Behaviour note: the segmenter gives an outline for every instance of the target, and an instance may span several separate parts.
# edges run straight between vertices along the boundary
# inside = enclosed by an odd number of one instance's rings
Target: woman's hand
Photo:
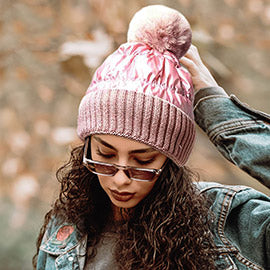
[[[197,48],[193,45],[192,44],[190,48],[188,51],[185,56],[180,59],[180,63],[184,65],[187,68],[191,75],[195,90],[196,91],[202,88],[215,86],[219,86],[215,80],[208,69],[207,68],[204,64],[201,59]]]

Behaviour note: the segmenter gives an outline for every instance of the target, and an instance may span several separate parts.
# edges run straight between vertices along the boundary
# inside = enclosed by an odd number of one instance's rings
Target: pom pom
[[[173,52],[179,60],[186,53],[189,48],[191,44],[192,34],[190,26],[188,22],[184,16],[179,12],[173,9],[160,5],[152,5],[143,8],[136,13],[132,19],[129,25],[128,36],[128,42],[142,42],[157,50],[163,54],[166,50]]]

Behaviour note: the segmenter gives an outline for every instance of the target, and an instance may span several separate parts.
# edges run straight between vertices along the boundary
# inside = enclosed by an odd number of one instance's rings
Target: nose
[[[113,181],[116,187],[118,188],[124,185],[129,185],[132,181],[123,170],[119,169],[117,173],[113,176]]]

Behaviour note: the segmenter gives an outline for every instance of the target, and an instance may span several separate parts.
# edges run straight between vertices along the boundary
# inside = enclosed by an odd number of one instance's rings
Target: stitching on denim
[[[193,109],[194,112],[195,110],[199,105],[201,102],[209,99],[216,98],[223,98],[230,99],[229,97],[222,95],[209,95],[211,96],[207,96],[200,99],[195,105]]]
[[[41,250],[49,254],[54,255],[61,256],[66,254],[70,252],[71,250],[76,249],[76,247],[80,244],[80,240],[78,243],[67,250],[64,251],[60,253],[61,252],[54,252],[50,250],[46,249],[45,249],[44,245],[40,247],[40,251]]]
[[[245,127],[246,125],[250,125],[252,122],[254,125],[255,121],[256,120],[248,119],[239,118],[237,119],[228,120],[225,122],[223,122],[218,125],[215,126],[212,130],[207,133],[210,135],[211,135],[211,133],[219,132],[220,131],[228,129],[226,128],[237,127]]]
[[[228,215],[229,209],[231,205],[233,197],[234,194],[236,193],[231,190],[228,190],[224,197],[224,198],[221,205],[221,210],[219,219],[218,224],[218,233],[223,244],[228,247],[231,247],[231,244],[225,236],[224,232],[225,222]]]
[[[237,122],[241,124],[239,125],[236,124],[236,123],[229,125],[224,124],[216,128],[207,134],[209,134],[209,136],[210,140],[214,141],[218,135],[219,136],[222,133],[230,131],[235,131],[240,130],[244,128],[257,128],[258,125],[262,124],[264,125],[263,121],[245,120],[244,121],[242,120]]]
[[[222,269],[231,270],[236,270],[238,269],[230,255],[231,251],[232,253],[235,253],[235,251],[234,251],[232,252],[231,249],[230,248],[226,248],[222,247],[224,248],[218,248],[218,252],[219,254],[218,258],[223,261],[221,261],[221,262],[223,266],[225,261],[226,265],[226,268],[222,267]]]
[[[216,127],[208,133],[208,135],[211,141],[214,141],[218,135],[219,136],[221,133],[233,130],[240,130],[243,128],[257,127],[255,126],[262,123],[262,121],[247,120],[239,119],[237,120],[233,120],[222,124]]]
[[[230,248],[231,247],[231,243],[230,242],[225,235],[224,231],[225,223],[229,211],[228,211],[231,205],[233,199],[237,192],[230,189],[225,195],[222,203],[220,217],[218,223],[218,234],[220,238],[220,239],[226,247]],[[236,257],[240,262],[254,270],[263,270],[263,268],[252,262],[243,256],[241,254],[238,249],[235,246],[234,248],[236,252],[234,252]]]
[[[230,264],[230,267],[225,270],[237,270],[238,269],[234,262],[232,258],[228,255],[229,256],[225,256],[224,259],[228,262],[226,263]]]
[[[239,253],[237,255],[236,253],[236,258],[242,263],[248,267],[249,267],[254,270],[263,270],[265,269],[259,266],[253,262],[252,262],[244,257]]]
[[[202,189],[200,189],[200,193],[202,193],[214,188],[214,189],[218,188],[219,189],[226,189],[231,191],[236,192],[242,191],[247,189],[251,189],[250,187],[246,186],[236,185],[238,186],[230,185],[224,185],[216,183],[214,183]]]
[[[55,263],[56,269],[60,269],[59,268],[58,266],[62,266],[60,265],[63,263],[59,262],[61,258],[68,254],[70,252],[66,252],[66,253],[60,255],[55,259]],[[78,258],[76,252],[73,251],[73,253],[72,251],[68,257],[71,257],[72,255],[72,257],[77,259],[77,265],[78,263]],[[75,261],[70,262],[73,264],[74,262]],[[73,270],[73,267],[72,268]]]
[[[230,247],[222,247],[224,248],[219,248],[218,251],[219,255],[219,259],[225,261],[226,265],[226,270],[236,270],[238,269],[230,255],[230,253],[235,253],[235,249]]]
[[[61,252],[57,251],[52,251],[50,246],[49,245],[49,250],[47,246],[50,241],[54,238],[55,238],[60,228],[66,225],[71,225],[67,223],[64,223],[64,224],[57,228],[55,232],[41,245],[39,249],[49,254],[54,255],[63,255],[67,253],[73,249],[74,249],[79,245],[82,240],[82,239],[78,241],[68,249]],[[58,246],[61,247],[61,245]]]

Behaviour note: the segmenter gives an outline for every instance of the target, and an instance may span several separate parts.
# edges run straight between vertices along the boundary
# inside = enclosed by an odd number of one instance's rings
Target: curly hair
[[[135,208],[127,210],[129,218],[123,221],[118,230],[119,236],[114,254],[120,269],[126,270],[131,269],[208,269],[215,269],[216,250],[211,231],[211,221],[212,217],[209,210],[207,198],[199,192],[193,181],[198,177],[186,167],[180,168],[170,160],[149,194]],[[80,233],[88,236],[88,247],[91,252],[87,254],[87,260],[91,260],[96,254],[96,245],[99,241],[101,233],[108,222],[112,217],[111,204],[109,198],[100,185],[97,176],[88,171],[83,165],[82,161],[83,151],[83,146],[79,146],[71,151],[70,159],[65,165],[58,169],[56,176],[61,185],[60,194],[51,211],[47,213],[37,241],[37,252],[33,258],[33,265],[35,269],[40,244],[45,231],[52,216],[56,217],[59,222],[64,221],[71,222],[76,225]]]

